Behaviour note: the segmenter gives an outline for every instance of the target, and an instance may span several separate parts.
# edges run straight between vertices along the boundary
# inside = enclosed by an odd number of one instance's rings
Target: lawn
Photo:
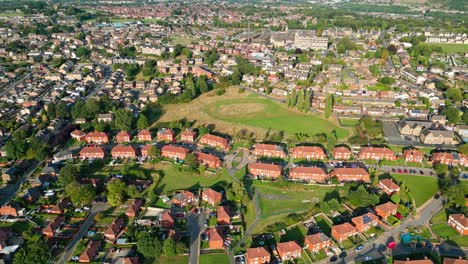
[[[307,234],[307,230],[305,229],[303,225],[298,225],[294,227],[287,230],[285,235],[281,236],[280,242],[285,242],[294,241],[298,242],[302,247],[303,245],[304,239]]]
[[[269,99],[265,99],[257,97],[248,98],[225,100],[212,103],[206,106],[204,110],[207,114],[217,119],[250,126],[256,126],[267,129],[271,129],[277,131],[283,131],[289,134],[304,133],[311,136],[322,133],[330,133],[335,129],[339,138],[344,138],[349,134],[347,130],[340,128],[326,120],[316,115],[302,113],[290,110],[280,104]]]
[[[188,257],[186,256],[176,256],[172,257],[160,257],[159,262],[159,263],[163,263],[180,264],[184,264],[188,263]]]
[[[411,193],[416,203],[416,206],[419,207],[436,194],[438,190],[437,178],[433,177],[421,176],[410,175],[400,174],[392,174],[392,177],[397,180],[404,183]]]
[[[446,44],[440,43],[424,43],[424,45],[433,46],[437,46],[441,47],[444,52],[451,53],[468,53],[468,45],[464,44],[458,44],[450,43]]]
[[[331,233],[332,223],[331,223],[326,219],[321,216],[316,216],[315,219],[318,225],[322,231],[324,233],[329,236]]]
[[[200,263],[207,264],[225,264],[229,263],[229,259],[227,255],[222,253],[220,254],[201,254],[199,260]]]
[[[342,118],[340,118],[340,124],[343,126],[347,127],[351,127],[356,125],[359,124],[359,119]]]

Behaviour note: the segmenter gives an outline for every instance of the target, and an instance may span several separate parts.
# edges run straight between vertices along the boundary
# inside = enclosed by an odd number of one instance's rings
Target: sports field
[[[335,130],[338,138],[346,138],[349,134],[349,130],[338,127],[337,120],[328,121],[316,114],[308,113],[303,113],[289,109],[283,104],[272,100],[258,96],[247,91],[243,93],[238,93],[238,88],[228,88],[226,93],[220,96],[216,96],[212,93],[203,95],[188,104],[167,105],[163,108],[165,112],[159,121],[170,121],[179,120],[183,118],[190,120],[196,120],[196,125],[207,124],[213,124],[217,131],[233,134],[242,129],[253,132],[257,138],[264,138],[268,131],[272,133],[280,131],[284,131],[286,137],[292,138],[297,133],[302,133],[311,136],[322,133],[328,134]]]

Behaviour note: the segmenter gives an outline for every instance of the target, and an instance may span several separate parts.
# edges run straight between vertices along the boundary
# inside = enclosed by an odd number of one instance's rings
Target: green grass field
[[[188,257],[186,256],[176,256],[172,257],[160,257],[159,262],[159,263],[163,263],[180,264],[184,264],[188,263]]]
[[[351,127],[356,125],[359,124],[359,119],[342,118],[340,118],[340,122],[342,126],[347,127]]]
[[[330,133],[335,129],[338,137],[339,138],[345,138],[349,133],[347,130],[340,128],[326,120],[316,115],[308,114],[289,110],[285,106],[271,100],[260,98],[256,96],[251,97],[236,99],[217,101],[207,105],[204,109],[205,112],[214,118],[230,122],[280,131],[290,134],[301,133],[305,133],[311,136],[321,133]]]
[[[446,44],[434,43],[424,43],[424,45],[438,46],[441,47],[444,52],[451,53],[468,53],[468,45],[466,44],[456,44],[450,43]]]
[[[437,178],[433,177],[419,176],[399,174],[392,174],[393,178],[404,183],[411,193],[415,200],[417,208],[423,204],[433,196],[437,193],[438,189]]]
[[[201,254],[199,260],[200,264],[225,264],[229,263],[229,259],[227,255],[222,253],[220,254]]]

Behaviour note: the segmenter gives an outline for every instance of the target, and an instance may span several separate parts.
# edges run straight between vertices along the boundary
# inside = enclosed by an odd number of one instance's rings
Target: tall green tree
[[[95,197],[96,195],[96,191],[94,187],[90,184],[82,185],[75,181],[65,186],[65,191],[66,195],[70,198],[73,204],[77,206],[83,206],[91,203]]]
[[[77,180],[79,172],[77,168],[72,164],[66,164],[65,166],[61,168],[59,172],[58,179],[59,183],[63,186],[65,186]]]
[[[209,86],[207,82],[207,79],[205,75],[199,76],[196,82],[196,87],[199,92],[200,90],[200,93],[205,93],[209,91]]]
[[[163,256],[174,256],[177,254],[176,247],[176,243],[172,237],[170,237],[165,240],[164,240],[163,244],[162,253]]]
[[[126,193],[126,189],[127,187],[125,183],[118,179],[116,180],[112,180],[107,186],[107,197],[108,201],[111,206],[116,206],[121,205],[124,201]]]
[[[13,259],[13,264],[46,264],[51,263],[52,256],[48,246],[43,240],[39,240],[37,241],[31,241],[22,246],[15,255]]]
[[[331,116],[333,109],[333,98],[331,94],[327,94],[325,102],[325,117],[328,118]]]
[[[137,120],[136,127],[141,130],[142,129],[144,129],[148,128],[149,124],[148,118],[142,113],[140,113]]]
[[[152,234],[147,232],[143,232],[141,236],[138,238],[137,243],[137,248],[140,253],[147,258],[153,258],[158,259],[160,256],[162,252],[162,247],[161,243],[155,234]]]
[[[126,109],[118,109],[115,113],[115,119],[114,123],[116,127],[120,130],[125,131],[127,131],[131,130],[133,122],[134,122],[134,116],[132,112]]]
[[[454,124],[458,123],[461,119],[460,115],[460,111],[458,108],[454,107],[448,107],[443,111],[446,117],[448,122]]]

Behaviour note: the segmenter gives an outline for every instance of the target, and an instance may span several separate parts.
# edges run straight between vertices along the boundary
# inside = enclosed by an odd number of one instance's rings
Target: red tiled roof
[[[375,206],[375,210],[376,209],[386,212],[392,212],[393,210],[397,208],[397,204],[396,206],[395,204],[391,202],[389,202]]]
[[[258,247],[256,248],[247,248],[246,250],[246,254],[250,260],[251,259],[264,258],[264,257],[268,258],[272,255],[263,247]]]
[[[249,164],[249,170],[253,169],[264,170],[269,170],[279,172],[277,171],[281,172],[281,166],[273,164],[259,163],[253,163]]]
[[[383,179],[378,182],[381,183],[387,187],[387,188],[393,190],[393,189],[397,189],[400,187],[390,179]]]

